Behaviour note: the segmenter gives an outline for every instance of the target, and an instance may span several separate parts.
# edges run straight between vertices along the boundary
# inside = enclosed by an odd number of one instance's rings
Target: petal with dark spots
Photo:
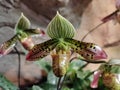
[[[91,52],[93,52],[93,59],[97,60],[102,59],[107,59],[107,55],[105,51],[100,47],[98,45],[94,45],[93,48],[91,48],[87,49]]]
[[[50,54],[50,50],[51,52],[56,46],[56,42],[52,39],[50,40],[49,40],[40,44],[35,45],[29,52],[26,57],[26,60],[30,61],[34,61],[38,59],[42,58]]]
[[[7,54],[12,50],[15,45],[15,44],[18,39],[17,35],[14,36],[10,39],[2,44],[0,47],[0,56],[6,55]]]
[[[66,38],[65,41],[69,43],[70,43],[70,47],[74,50],[73,51],[79,54],[83,57],[88,60],[93,60],[106,59],[107,57],[107,55],[103,49],[97,45],[93,43],[82,42],[74,39]]]

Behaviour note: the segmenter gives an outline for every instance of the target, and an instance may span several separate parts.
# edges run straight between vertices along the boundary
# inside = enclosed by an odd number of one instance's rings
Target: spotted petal
[[[76,52],[86,59],[90,60],[94,60],[105,59],[107,58],[107,55],[104,50],[97,45],[92,43],[88,43],[79,41],[72,39],[67,39],[69,38],[65,39],[66,41],[74,45],[70,47],[72,48],[74,52]]]
[[[50,39],[52,40],[49,40],[40,44],[35,45],[29,52],[26,57],[26,60],[33,61],[44,57],[48,55],[49,55],[50,51],[52,51],[55,47],[57,43],[56,42],[54,39]]]
[[[15,44],[18,39],[17,35],[14,36],[10,39],[2,44],[0,47],[0,56],[6,55],[7,54],[12,50],[15,45]]]

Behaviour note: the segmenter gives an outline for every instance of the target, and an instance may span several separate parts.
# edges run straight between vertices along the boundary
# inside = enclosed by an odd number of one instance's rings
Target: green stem
[[[103,22],[99,24],[93,28],[86,34],[84,36],[81,41],[83,41],[87,36],[87,35],[91,33],[99,27],[105,23]]]
[[[60,87],[62,77],[59,77],[57,86],[57,90],[61,90]]]
[[[65,80],[67,74],[67,72],[64,76],[60,86],[59,90],[61,90],[63,86],[63,84]]]
[[[78,69],[80,70],[86,67],[89,63],[88,62],[81,67]]]

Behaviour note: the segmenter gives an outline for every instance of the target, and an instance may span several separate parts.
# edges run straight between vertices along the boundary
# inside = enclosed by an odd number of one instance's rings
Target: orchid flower
[[[5,42],[0,46],[0,56],[2,56],[8,54],[13,48],[16,44],[17,40],[18,41],[22,44],[25,49],[30,50],[34,45],[33,41],[32,43],[32,38],[29,36],[36,35],[42,35],[45,33],[43,31],[38,28],[39,29],[30,29],[30,22],[22,13],[21,16],[18,21],[18,22],[15,27],[16,32],[14,36]]]
[[[52,65],[54,74],[58,77],[62,77],[66,72],[68,68],[70,60],[71,53],[77,53],[83,57],[83,58],[94,61],[94,60],[105,59],[107,58],[107,56],[104,50],[97,45],[93,43],[89,43],[80,41],[73,39],[74,36],[76,31],[75,30],[72,24],[57,12],[56,16],[54,17],[48,25],[47,29],[47,33],[51,39],[48,40],[42,43],[35,45],[29,52],[26,57],[26,60],[31,61],[35,61],[45,57],[45,56],[50,55],[52,56]]]
[[[113,20],[119,23],[120,23],[120,0],[115,0],[115,2],[116,10],[102,19],[101,21],[104,23],[109,22],[107,21]]]
[[[120,72],[119,63],[118,65],[119,61],[111,60],[107,63],[103,64],[102,64],[98,70],[94,72],[93,80],[91,84],[91,88],[97,88],[99,83],[97,82],[99,82],[99,78],[101,77],[104,85],[110,90],[119,90],[120,88]]]
[[[108,15],[104,17],[101,21],[104,23],[105,23],[111,20],[116,20],[114,21],[120,22],[119,19],[119,10],[117,10]]]
[[[104,24],[108,22],[108,21],[112,21],[111,20],[115,22],[115,24],[118,23],[120,23],[120,0],[116,0],[116,5],[115,3],[116,9],[116,10],[108,15],[102,18],[101,20],[102,22],[101,23],[97,25],[93,28],[86,34],[85,35],[82,40],[83,41],[87,36],[87,35],[91,33],[99,27]]]

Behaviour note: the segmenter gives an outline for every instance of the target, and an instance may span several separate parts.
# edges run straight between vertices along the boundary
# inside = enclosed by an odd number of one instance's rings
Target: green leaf
[[[101,65],[99,68],[101,71],[106,72],[118,74],[120,73],[120,60],[118,59],[111,59],[113,60],[108,60],[110,61],[106,63]]]
[[[41,68],[45,70],[46,72],[50,72],[51,68],[52,70],[51,64],[48,60],[47,62],[44,58],[42,59],[41,59],[37,61],[33,62],[36,64]]]
[[[51,85],[56,85],[57,81],[57,79],[53,72],[54,71],[50,71],[48,74],[48,83],[53,84]]]
[[[87,63],[86,62],[78,60],[74,60],[70,63],[69,68],[67,72],[67,76],[69,76],[70,80],[74,81],[72,80],[75,79],[77,71],[78,73],[79,71],[78,70],[83,66]],[[79,73],[84,73],[82,71]],[[83,74],[83,76],[84,76],[84,75]]]
[[[50,37],[53,38],[73,38],[74,34],[75,34],[75,30],[72,24],[66,19],[57,12],[56,16],[55,16],[49,24],[47,28],[47,32]]]
[[[24,30],[29,28],[30,26],[30,22],[27,17],[26,18],[22,12],[21,15],[15,27],[15,29],[17,32],[18,34],[19,30]]]
[[[86,64],[86,62],[84,61],[82,61],[78,59],[79,60],[74,60],[70,63],[69,68],[70,71],[75,70],[76,71],[80,68]]]
[[[56,90],[56,88],[57,86],[50,83],[44,83],[40,85],[43,89],[44,90]]]
[[[72,90],[67,87],[63,87],[62,90]]]
[[[32,88],[32,90],[44,90],[38,86],[34,85]]]
[[[90,72],[89,70],[84,71],[82,70],[75,72],[77,73],[77,77],[84,80],[86,77]]]

